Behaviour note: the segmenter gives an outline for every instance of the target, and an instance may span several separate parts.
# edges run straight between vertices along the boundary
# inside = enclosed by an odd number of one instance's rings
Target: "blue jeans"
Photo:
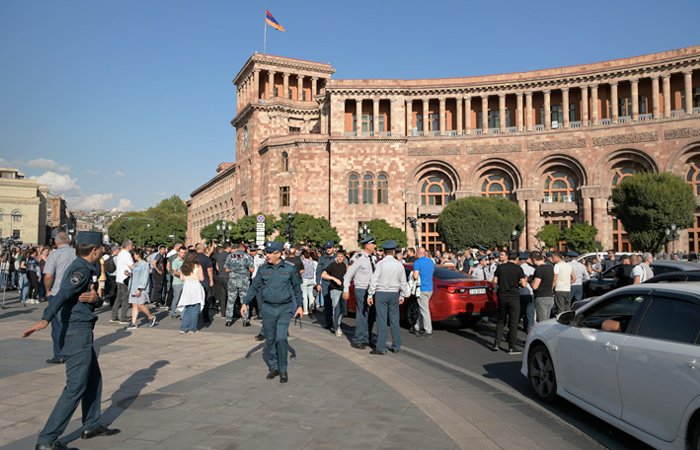
[[[520,303],[521,307],[520,312],[521,315],[524,319],[523,325],[526,332],[529,332],[534,325],[535,321],[535,308],[534,297],[531,295],[520,295]]]
[[[29,291],[29,286],[28,277],[26,273],[19,273],[18,278],[18,289],[20,292],[19,299],[21,303],[26,303],[28,291]]]
[[[178,315],[177,308],[182,292],[184,284],[173,284],[172,287],[173,292],[173,296],[171,305],[170,310],[170,316],[175,317]]]
[[[571,287],[571,297],[572,295],[571,303],[582,300],[583,298],[583,286],[580,284],[572,284]]]
[[[342,290],[331,290],[330,294],[332,302],[333,316],[333,325],[335,330],[337,330],[341,327],[344,308],[344,301],[342,298]]]
[[[376,306],[377,322],[377,337],[376,350],[382,352],[386,350],[386,341],[388,336],[387,317],[388,317],[391,328],[393,344],[394,349],[399,349],[401,345],[399,318],[399,292],[390,292],[380,291],[375,293],[374,298]]]
[[[200,314],[200,304],[196,304],[194,305],[189,305],[185,306],[182,316],[181,326],[181,330],[186,332],[191,331],[197,331],[198,326],[198,322]]]

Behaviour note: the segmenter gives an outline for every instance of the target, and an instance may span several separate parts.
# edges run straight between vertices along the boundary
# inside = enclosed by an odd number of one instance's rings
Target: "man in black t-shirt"
[[[506,319],[508,317],[509,328],[508,343],[508,353],[512,355],[523,353],[515,349],[518,329],[518,323],[520,316],[520,297],[519,288],[527,286],[527,279],[521,267],[516,264],[519,254],[517,251],[511,251],[508,255],[508,262],[500,265],[496,268],[493,281],[497,286],[497,293],[499,302],[498,309],[498,319],[495,342],[492,348],[493,351],[499,351]]]
[[[214,282],[213,293],[215,299],[218,305],[219,311],[221,317],[226,317],[227,293],[227,288],[229,276],[224,267],[226,260],[232,250],[232,246],[230,242],[226,242],[223,245],[223,249],[216,254],[215,263],[215,269],[216,277]]]
[[[343,291],[343,280],[347,271],[347,267],[345,263],[345,250],[338,250],[336,254],[336,259],[326,267],[321,276],[325,280],[329,281],[328,288],[332,303],[332,316],[333,326],[331,331],[335,331],[336,337],[342,337],[342,332],[341,328],[344,306],[344,301],[341,296]]]
[[[554,270],[552,265],[547,264],[543,256],[540,252],[532,252],[531,257],[535,265],[535,270],[531,284],[535,300],[536,314],[536,321],[539,322],[549,319],[554,303],[553,285],[554,281]]]
[[[632,271],[634,267],[631,263],[631,259],[630,255],[625,255],[621,258],[622,264],[617,264],[615,271],[615,277],[617,280],[617,287],[620,287],[629,285],[633,283],[632,275]]]

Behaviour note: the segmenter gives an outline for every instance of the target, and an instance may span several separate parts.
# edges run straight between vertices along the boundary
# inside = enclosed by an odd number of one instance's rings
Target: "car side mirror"
[[[569,325],[572,323],[575,316],[576,312],[572,310],[568,311],[566,311],[561,313],[557,315],[557,322],[563,325]]]

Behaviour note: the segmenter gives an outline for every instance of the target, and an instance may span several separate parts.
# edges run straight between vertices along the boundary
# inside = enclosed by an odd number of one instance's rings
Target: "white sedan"
[[[596,299],[576,311],[564,312],[554,319],[536,324],[527,337],[521,371],[528,379],[537,396],[545,402],[561,397],[656,448],[700,450],[700,283],[684,282],[653,285],[636,285],[618,289]]]

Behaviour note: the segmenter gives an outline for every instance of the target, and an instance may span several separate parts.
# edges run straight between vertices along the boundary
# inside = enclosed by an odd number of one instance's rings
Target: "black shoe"
[[[226,327],[230,327],[232,324],[232,322],[230,321],[226,321],[225,324]]]
[[[70,448],[63,444],[58,441],[56,441],[52,444],[36,444],[35,449],[36,450],[77,450],[76,448],[72,447],[70,447]]]
[[[279,375],[280,375],[280,373],[278,369],[274,369],[270,370],[266,377],[266,379],[270,380],[273,379]],[[286,372],[285,375],[286,377]]]
[[[419,336],[421,333],[421,331],[413,328],[412,327],[409,331],[409,333],[414,335]]]
[[[420,335],[420,337],[432,337],[433,333],[432,332],[428,333],[423,331]]]
[[[375,349],[370,351],[370,354],[375,355],[384,355],[386,354],[386,350],[384,351],[379,351]]]
[[[280,375],[280,383],[287,383],[288,381],[288,376],[287,372],[281,372]]]
[[[103,426],[98,427],[90,430],[86,430],[82,431],[81,436],[82,439],[88,439],[99,436],[109,436],[114,435],[119,433],[121,431],[118,429],[110,429]]]
[[[361,343],[356,343],[354,341],[351,345],[351,347],[358,349],[363,350],[366,348],[366,345]]]
[[[388,349],[393,353],[399,353],[400,349],[399,347],[392,346],[392,347]]]
[[[249,327],[251,326],[250,321],[244,321],[242,325],[244,327]]]
[[[255,340],[258,341],[264,341],[265,339],[265,337],[261,334],[259,334],[255,336]]]
[[[47,358],[46,363],[51,364],[64,364],[65,362],[66,361],[62,358],[61,358],[53,357],[55,358],[48,359]]]

